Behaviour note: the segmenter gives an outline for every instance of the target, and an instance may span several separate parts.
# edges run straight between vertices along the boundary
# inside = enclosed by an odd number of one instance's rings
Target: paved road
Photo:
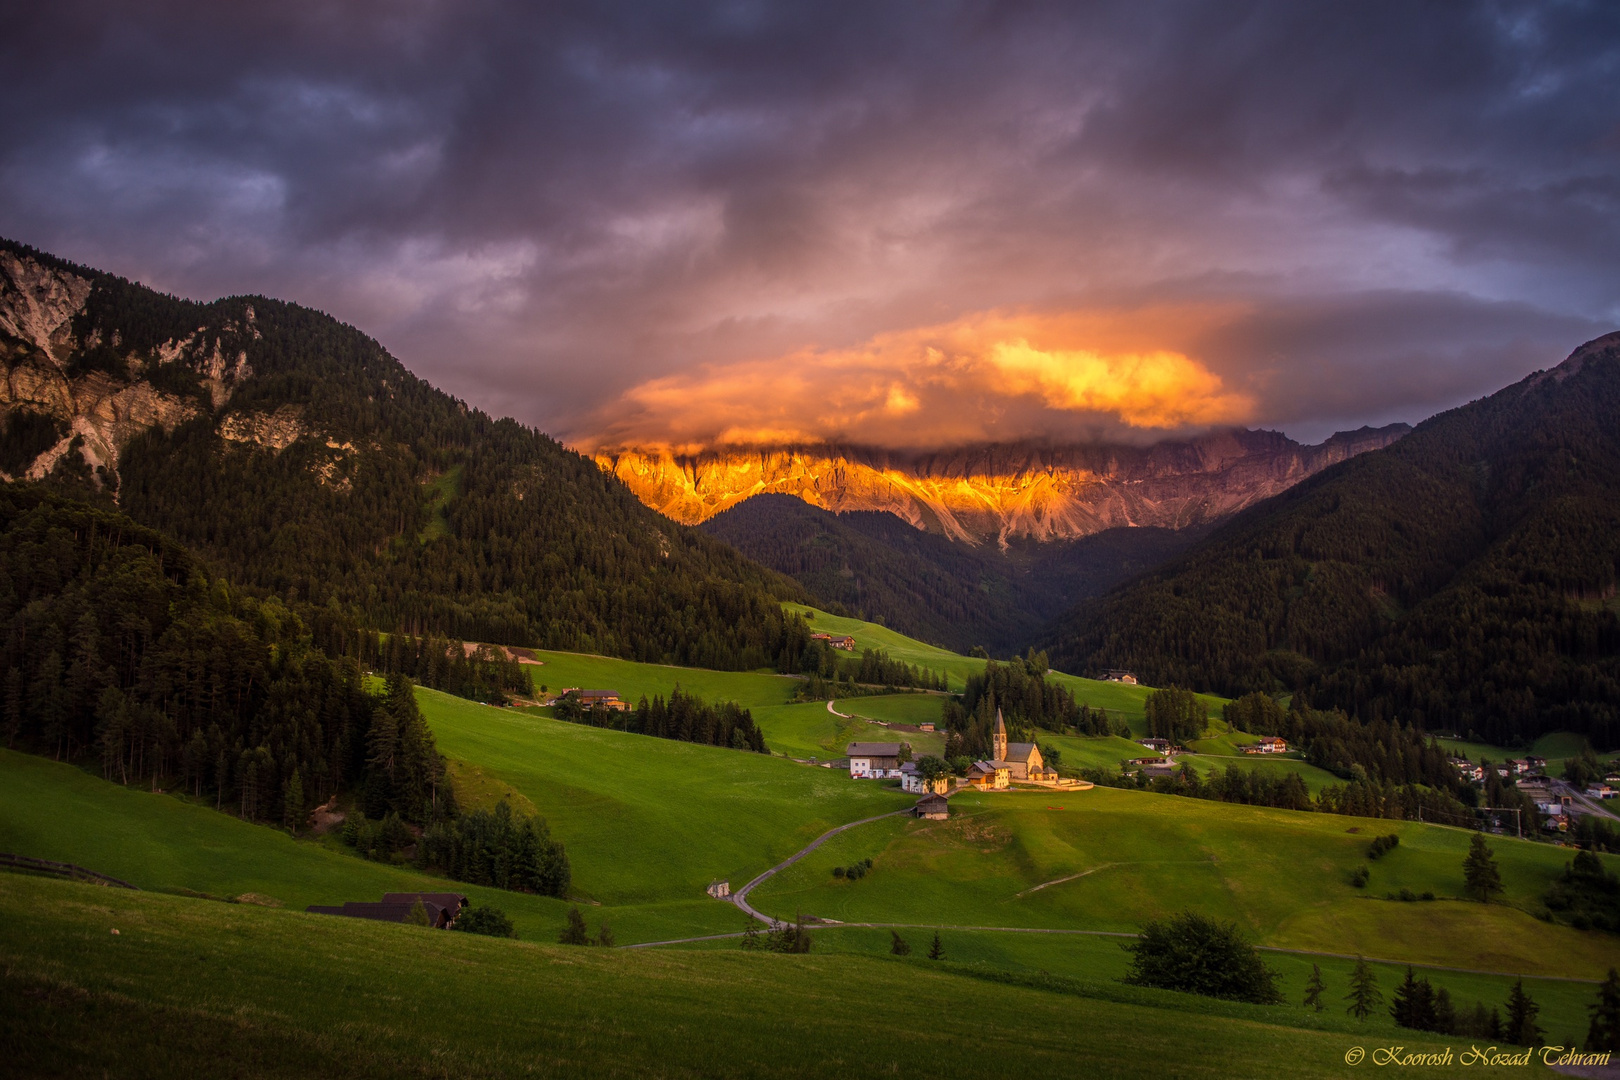
[[[909,807],[842,825],[830,830],[787,859],[764,872],[730,895],[729,899],[748,915],[773,927],[778,925],[776,920],[757,911],[747,901],[748,894],[759,885],[782,870],[798,861],[832,837],[851,828],[888,817],[911,813]]]
[[[1561,780],[1554,780],[1551,788],[1555,794],[1570,795],[1575,806],[1590,815],[1620,822],[1620,817],[1602,805],[1600,800],[1590,799],[1584,792]]]

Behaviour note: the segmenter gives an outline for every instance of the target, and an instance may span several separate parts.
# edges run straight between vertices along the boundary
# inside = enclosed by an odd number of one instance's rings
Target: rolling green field
[[[946,959],[967,970],[1036,976],[1047,974],[1084,983],[1092,995],[1128,997],[1136,991],[1114,984],[1127,973],[1129,958],[1119,938],[1085,935],[946,930],[940,933]],[[1278,989],[1298,1014],[1286,1020],[1350,1032],[1367,1030],[1345,1014],[1343,1001],[1355,962],[1343,958],[1267,950],[1262,960],[1278,974]],[[1576,1043],[1585,1036],[1589,1006],[1595,998],[1597,988],[1585,981],[1526,978],[1524,988],[1541,1008],[1540,1022],[1553,1042]],[[1421,967],[1416,972],[1466,1008],[1476,1001],[1501,1007],[1515,979],[1504,976],[1477,974]],[[890,954],[892,940],[889,928],[827,927],[815,932],[815,952],[881,957]],[[1319,1015],[1300,1007],[1313,964],[1321,966],[1328,1007]],[[1386,999],[1405,976],[1405,964],[1373,963],[1373,970]],[[927,953],[933,930],[905,928],[896,930],[919,956]],[[678,948],[715,951],[736,949],[736,941],[695,942]],[[1411,1033],[1391,1026],[1390,1034],[1401,1038]]]
[[[477,704],[426,689],[417,698],[444,755],[470,763],[525,796],[548,820],[554,834],[567,844],[578,894],[611,906],[707,900],[703,890],[716,878],[741,884],[834,826],[908,806],[915,800],[893,788],[851,781],[845,773],[797,764],[782,758],[599,729]]]
[[[1439,1052],[1444,1042],[1393,1031],[1382,1017],[1363,1026],[1290,1006],[1245,1006],[1105,983],[1030,977],[1031,987],[980,977],[974,965],[832,952],[804,956],[670,950],[627,951],[547,946],[0,874],[0,1021],[6,1033],[7,1067],[18,1075],[320,1077],[776,1077],[1009,1076],[1323,1077],[1347,1075],[1347,1048],[1393,1042]],[[1424,1070],[1425,1075],[1465,1075],[1460,1066]]]
[[[633,704],[643,695],[668,697],[675,687],[710,701],[732,701],[747,707],[784,704],[791,698],[799,683],[794,677],[760,672],[726,672],[637,662],[589,654],[537,651],[533,654],[542,664],[525,666],[536,689],[543,685],[554,694],[565,688],[616,690],[622,699]]]
[[[1585,744],[1584,736],[1569,732],[1553,732],[1538,738],[1529,749],[1504,747],[1459,739],[1442,738],[1437,741],[1451,754],[1463,757],[1477,764],[1485,759],[1498,765],[1509,759],[1533,755],[1547,759],[1546,774],[1552,776],[1560,775],[1567,759],[1578,755]],[[1613,755],[1600,756],[1600,760],[1613,760]]]
[[[1567,851],[1503,838],[1493,843],[1506,888],[1502,903],[1485,905],[1462,899],[1461,865],[1470,834],[1438,827],[1247,807],[1098,787],[1082,792],[963,793],[953,797],[949,822],[885,819],[842,834],[758,888],[750,899],[761,910],[788,917],[799,911],[838,921],[1134,931],[1145,920],[1189,909],[1233,920],[1262,944],[1496,971],[1598,978],[1620,961],[1620,940],[1538,921],[1512,904],[1532,906],[1564,866]],[[1371,837],[1389,832],[1401,835],[1400,847],[1374,864],[1364,857]],[[831,868],[871,857],[875,868],[859,882],[832,878]],[[1382,898],[1404,888],[1443,899],[1411,903]],[[1349,884],[1350,873],[1370,865],[1371,881],[1364,890]]]

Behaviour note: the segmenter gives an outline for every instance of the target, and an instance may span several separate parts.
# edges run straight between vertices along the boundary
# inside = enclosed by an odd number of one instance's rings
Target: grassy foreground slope
[[[0,875],[0,1028],[6,1032],[7,1065],[21,1075],[103,1076],[472,1077],[524,1075],[580,1077],[1062,1076],[1307,1077],[1345,1076],[1344,1053],[1365,1036],[1287,1026],[1284,1010],[1228,1005],[1159,992],[1115,990],[1121,1001],[964,978],[948,964],[851,956],[568,949]],[[1440,1042],[1401,1038],[1407,1046],[1440,1049]],[[1465,1075],[1457,1066],[1424,1075]]]
[[[1620,940],[1541,922],[1512,904],[1532,907],[1564,866],[1567,850],[1503,839],[1492,841],[1506,888],[1504,902],[1485,905],[1463,899],[1461,868],[1469,833],[1419,824],[1283,811],[1099,788],[1084,792],[964,793],[952,798],[953,819],[937,822],[900,818],[876,822],[842,834],[756,890],[750,900],[763,911],[790,916],[799,911],[841,921],[1135,931],[1147,920],[1188,909],[1234,921],[1262,944],[1485,970],[1597,979],[1620,960]],[[1372,836],[1399,833],[1401,846],[1375,863],[1364,858]],[[859,881],[835,879],[832,868],[873,857],[873,871]],[[1404,888],[1442,898],[1429,903],[1382,899]],[[1371,881],[1364,890],[1350,885],[1351,872],[1371,866]]]

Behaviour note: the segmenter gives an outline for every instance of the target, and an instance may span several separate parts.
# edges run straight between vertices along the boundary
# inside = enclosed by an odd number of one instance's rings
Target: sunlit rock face
[[[1077,538],[1120,526],[1183,528],[1216,520],[1288,488],[1324,468],[1362,452],[1387,446],[1410,430],[1405,424],[1338,434],[1316,447],[1302,445],[1277,432],[1232,430],[1147,447],[998,445],[916,454],[857,447],[716,448],[692,456],[631,449],[594,454],[598,466],[622,479],[645,504],[682,523],[697,524],[754,495],[783,492],[830,511],[887,510],[916,526],[974,544],[1028,537],[1040,541]]]

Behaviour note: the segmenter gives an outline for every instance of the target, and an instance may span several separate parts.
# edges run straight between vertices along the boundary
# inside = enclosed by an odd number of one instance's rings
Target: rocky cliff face
[[[142,344],[126,341],[116,332],[103,336],[90,310],[97,300],[97,283],[55,261],[0,247],[0,432],[5,434],[6,459],[0,469],[2,479],[41,479],[58,468],[84,466],[95,484],[116,487],[119,457],[131,439],[154,426],[167,430],[201,415],[220,416],[220,435],[233,442],[253,442],[275,451],[305,434],[296,414],[281,410],[273,416],[222,413],[237,388],[253,374],[242,345],[257,337],[252,306],[246,306],[244,319],[208,325]]]
[[[696,524],[756,494],[783,492],[830,511],[879,510],[892,512],[915,526],[973,544],[1027,537],[1042,541],[1078,538],[1121,526],[1185,527],[1214,521],[1282,491],[1332,464],[1396,441],[1410,429],[1404,424],[1337,434],[1320,445],[1304,446],[1277,432],[1234,430],[1149,447],[1004,445],[911,455],[867,448],[830,446],[774,449],[717,449],[688,457],[628,450],[595,454],[597,465],[623,480],[647,505],[682,523]]]

